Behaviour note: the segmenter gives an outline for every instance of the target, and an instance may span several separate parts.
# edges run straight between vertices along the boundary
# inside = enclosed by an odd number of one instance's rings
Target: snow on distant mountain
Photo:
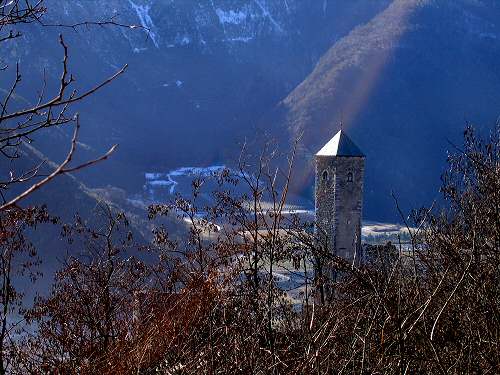
[[[232,24],[236,25],[240,24],[246,20],[250,15],[246,12],[241,10],[235,11],[233,10],[225,11],[219,8],[218,7],[215,11],[218,17],[221,24]]]
[[[179,180],[187,178],[189,179],[189,183],[195,178],[201,178],[214,177],[224,171],[227,167],[223,165],[215,165],[217,166],[201,167],[183,167],[163,173],[145,173],[146,182],[144,188],[150,200],[155,201],[157,196],[162,194],[158,194],[159,190],[167,191],[171,195],[175,194],[177,185],[179,185]]]
[[[113,17],[121,23],[142,26],[147,37],[127,34],[124,38],[129,41],[131,49],[136,53],[143,52],[152,44],[155,48],[170,47],[185,47],[192,44],[200,47],[227,42],[247,42],[263,37],[285,35],[288,30],[294,30],[293,25],[301,5],[300,0],[202,0],[198,1],[172,0],[167,2],[155,0],[110,0],[105,2],[94,0],[76,1],[73,6],[59,0],[48,0],[50,18],[59,20],[62,18],[69,23],[98,18],[102,20]]]
[[[159,42],[158,38],[156,34],[156,28],[150,15],[151,6],[149,4],[141,5],[136,5],[133,1],[129,0],[128,1],[131,6],[135,11],[140,21],[140,23],[146,31],[156,47],[159,48]]]

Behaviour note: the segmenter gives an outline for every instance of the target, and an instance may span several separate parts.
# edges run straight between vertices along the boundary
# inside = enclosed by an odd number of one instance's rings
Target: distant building
[[[315,159],[316,168],[315,189],[315,199],[316,231],[331,253],[352,262],[358,262],[361,258],[361,228],[365,156],[346,134],[342,129],[316,154]]]

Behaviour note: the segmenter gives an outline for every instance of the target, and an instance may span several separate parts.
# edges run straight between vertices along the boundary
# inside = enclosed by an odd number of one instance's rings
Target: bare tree
[[[195,324],[179,336],[180,346],[165,346],[159,368],[166,373],[384,373],[393,374],[416,373],[496,373],[500,367],[499,332],[500,323],[499,288],[499,209],[500,174],[499,131],[497,126],[489,139],[482,141],[471,128],[466,129],[464,146],[449,156],[449,171],[443,177],[444,206],[439,212],[436,205],[416,211],[408,227],[411,243],[408,249],[400,243],[368,247],[366,263],[353,267],[342,259],[323,252],[321,244],[310,227],[293,218],[287,218],[279,208],[286,185],[278,185],[275,170],[266,158],[257,158],[254,176],[244,167],[236,177],[246,183],[248,193],[238,197],[230,189],[218,191],[215,205],[219,218],[204,216],[205,223],[227,221],[220,229],[216,238],[203,243],[217,243],[217,247],[204,247],[206,257],[224,254],[230,255],[233,277],[218,285],[223,263],[213,264],[210,292],[206,297]],[[331,292],[323,304],[317,304],[315,298],[307,298],[299,310],[287,298],[272,272],[290,260],[309,266],[318,260],[337,272],[337,280],[329,280]],[[178,319],[171,309],[170,325]],[[179,291],[194,290],[183,286]],[[180,311],[188,307],[178,304]],[[305,276],[304,283],[312,282]],[[197,212],[213,212],[206,209]],[[262,179],[257,183],[260,172]]]
[[[128,271],[123,273],[126,258],[118,254],[110,261],[108,249],[121,248],[119,237],[114,237],[108,247],[108,230],[75,232],[99,245],[101,250],[87,259],[74,259],[65,266],[51,296],[37,307],[42,329],[33,334],[30,349],[43,342],[32,354],[46,353],[24,368],[34,373],[66,372],[200,374],[288,373],[292,374],[355,373],[403,374],[408,373],[496,373],[500,367],[499,242],[499,135],[497,127],[489,139],[481,140],[471,128],[466,131],[464,145],[449,157],[449,170],[443,177],[444,206],[439,211],[436,205],[415,212],[408,228],[412,240],[409,249],[399,243],[367,247],[365,263],[353,266],[344,260],[324,252],[320,237],[313,229],[314,223],[303,223],[298,216],[286,212],[287,187],[292,176],[293,152],[285,168],[280,167],[273,149],[254,158],[244,157],[237,172],[226,170],[213,177],[219,182],[211,204],[203,204],[200,198],[206,196],[206,178],[195,179],[191,197],[178,196],[170,204],[150,206],[150,216],[157,224],[152,243],[145,247],[140,277]],[[291,301],[286,284],[276,279],[284,269],[302,277],[302,301]],[[335,280],[314,280],[306,271],[318,261],[338,274]],[[186,224],[184,233],[170,233],[162,223],[175,217]],[[321,304],[315,295],[327,281],[330,293]],[[107,297],[114,302],[113,314],[106,314]],[[109,272],[111,264],[115,271],[107,284]],[[50,363],[46,369],[40,363]]]
[[[27,229],[35,229],[40,225],[47,223],[56,223],[57,219],[49,216],[45,208],[31,208],[23,210],[15,210],[4,214],[0,223],[0,348],[0,374],[4,374],[8,371],[12,371],[19,358],[17,341],[24,326],[24,319],[23,315],[25,311],[23,300],[25,296],[19,285],[23,283],[30,285],[36,282],[40,275],[38,267],[40,260],[36,249],[28,239]]]
[[[11,64],[2,58],[0,62],[0,74],[4,75],[4,82],[12,76],[12,82],[2,93],[0,100],[0,158],[9,169],[0,179],[0,233],[1,257],[0,278],[1,282],[0,347],[0,373],[17,370],[13,365],[22,354],[18,345],[24,326],[24,321],[21,315],[25,303],[20,285],[33,283],[37,274],[37,266],[40,260],[34,247],[29,243],[27,231],[41,223],[57,221],[49,216],[45,208],[23,208],[19,204],[33,193],[59,176],[86,168],[106,159],[115,151],[116,145],[111,147],[109,151],[92,160],[78,164],[74,163],[79,138],[80,116],[73,108],[74,104],[82,101],[89,97],[124,73],[127,68],[126,65],[111,76],[98,81],[94,86],[82,89],[75,86],[75,78],[69,69],[69,48],[61,33],[58,42],[61,49],[60,78],[55,82],[50,82],[44,74],[40,79],[39,90],[32,96],[36,98],[32,103],[19,101],[19,94],[23,87],[23,68],[19,61]],[[47,11],[44,0],[0,0],[0,47],[7,48],[9,43],[18,43],[17,48],[21,48],[24,41],[21,36],[37,27],[58,27],[62,29],[97,26],[137,27],[120,24],[113,18],[96,22],[91,20],[69,25],[60,24],[54,25],[45,23],[44,18]],[[63,161],[55,164],[44,160],[34,164],[30,159],[27,145],[32,144],[39,137],[47,136],[47,130],[53,128],[72,128],[72,135],[68,145],[68,150]]]
[[[68,66],[69,50],[61,33],[59,37],[62,60],[58,89],[54,92],[48,92],[47,87],[50,86],[45,76],[41,79],[39,93],[35,102],[24,107],[16,102],[16,94],[22,83],[22,67],[18,61],[13,67],[2,61],[1,70],[3,74],[14,71],[14,79],[0,101],[0,153],[3,158],[12,160],[22,158],[23,154],[20,150],[24,144],[31,144],[37,135],[50,128],[74,126],[73,136],[65,159],[60,163],[47,176],[41,176],[41,169],[47,162],[43,161],[24,170],[10,170],[8,176],[4,176],[0,182],[0,192],[3,202],[0,206],[0,212],[14,207],[22,200],[58,176],[90,166],[108,158],[115,150],[116,144],[103,155],[78,165],[71,164],[75,155],[80,126],[79,115],[72,110],[72,105],[85,99],[113,81],[127,70],[127,64],[111,76],[99,82],[94,86],[81,91],[74,86],[75,79]],[[50,25],[44,23],[44,16],[47,11],[44,0],[0,0],[0,44],[10,43],[22,35],[21,26],[28,24],[35,24],[48,27],[65,27],[76,28],[84,26],[102,26],[111,25],[121,27],[138,27],[120,24],[113,18],[96,22],[86,21],[70,25]],[[15,186],[23,186],[21,192],[9,197],[9,191]]]
[[[139,258],[138,247],[134,246],[133,237],[128,221],[122,213],[113,213],[109,206],[102,204],[96,207],[95,217],[91,225],[79,217],[73,225],[64,225],[64,234],[73,250],[69,251],[62,267],[57,273],[49,296],[39,298],[34,307],[26,313],[27,318],[32,322],[37,333],[35,337],[30,336],[24,341],[21,360],[17,372],[22,373],[30,372],[37,373],[42,369],[47,372],[74,373],[93,373],[114,372],[108,366],[117,342],[125,343],[133,332],[133,314],[135,298],[145,287],[148,275],[148,268]]]

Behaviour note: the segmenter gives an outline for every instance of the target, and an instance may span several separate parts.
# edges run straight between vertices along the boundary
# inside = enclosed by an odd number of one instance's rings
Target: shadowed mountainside
[[[129,62],[129,68],[125,75],[78,107],[82,115],[81,161],[99,155],[113,144],[120,144],[118,151],[109,161],[79,174],[77,178],[90,188],[115,187],[129,197],[143,192],[146,172],[163,173],[180,168],[223,164],[231,166],[245,138],[255,137],[257,124],[283,143],[304,131],[300,164],[295,173],[295,191],[306,200],[312,200],[311,156],[334,135],[342,118],[346,130],[367,155],[365,215],[368,219],[390,221],[398,220],[389,191],[395,190],[405,207],[417,206],[434,199],[449,140],[457,140],[467,118],[487,126],[495,121],[500,105],[497,93],[500,86],[500,74],[498,70],[500,5],[493,1],[399,1],[341,1],[310,2],[269,0],[171,1],[77,1],[69,3],[58,0],[49,0],[46,23],[69,23],[117,16],[120,22],[148,26],[149,36],[144,30],[115,27],[104,28],[62,29],[70,48],[70,64],[79,91],[92,86]],[[7,47],[3,54],[8,62],[20,61],[24,77],[19,94],[26,103],[35,102],[45,71],[49,92],[57,84],[60,72],[61,49],[57,42],[58,29],[26,25],[23,38]],[[69,131],[52,131],[49,137],[35,140],[33,145],[51,160],[61,160],[70,136]],[[9,87],[13,75],[6,73],[2,78],[2,87]]]
[[[495,64],[500,53],[500,29],[496,17],[500,12],[499,4],[491,1],[476,2],[464,1],[416,1],[396,1],[367,24],[356,28],[332,46],[319,61],[312,73],[286,97],[262,123],[278,123],[277,129],[286,129],[292,139],[302,133],[301,162],[296,172],[295,189],[305,195],[311,195],[312,177],[312,158],[315,152],[335,134],[341,121],[344,128],[367,155],[365,195],[365,217],[390,221],[399,220],[391,194],[392,189],[406,208],[427,204],[437,196],[439,177],[443,170],[446,152],[459,137],[468,118],[487,127],[494,123],[500,108],[500,99],[496,93],[500,87],[500,73]]]

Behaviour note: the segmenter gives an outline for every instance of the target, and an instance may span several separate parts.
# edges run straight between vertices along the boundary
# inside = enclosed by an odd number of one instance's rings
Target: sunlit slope
[[[366,24],[358,27],[331,47],[319,61],[313,72],[282,101],[274,113],[272,120],[288,130],[291,138],[302,134],[301,147],[302,165],[296,170],[295,189],[311,195],[312,157],[337,131],[341,122],[344,128],[367,155],[365,214],[369,218],[393,221],[397,216],[391,191],[395,192],[404,207],[413,207],[428,203],[438,196],[439,177],[442,172],[447,151],[459,137],[467,119],[489,127],[500,113],[500,73],[496,63],[500,54],[498,17],[500,13],[499,5],[491,1],[476,2],[462,1],[396,1]]]

